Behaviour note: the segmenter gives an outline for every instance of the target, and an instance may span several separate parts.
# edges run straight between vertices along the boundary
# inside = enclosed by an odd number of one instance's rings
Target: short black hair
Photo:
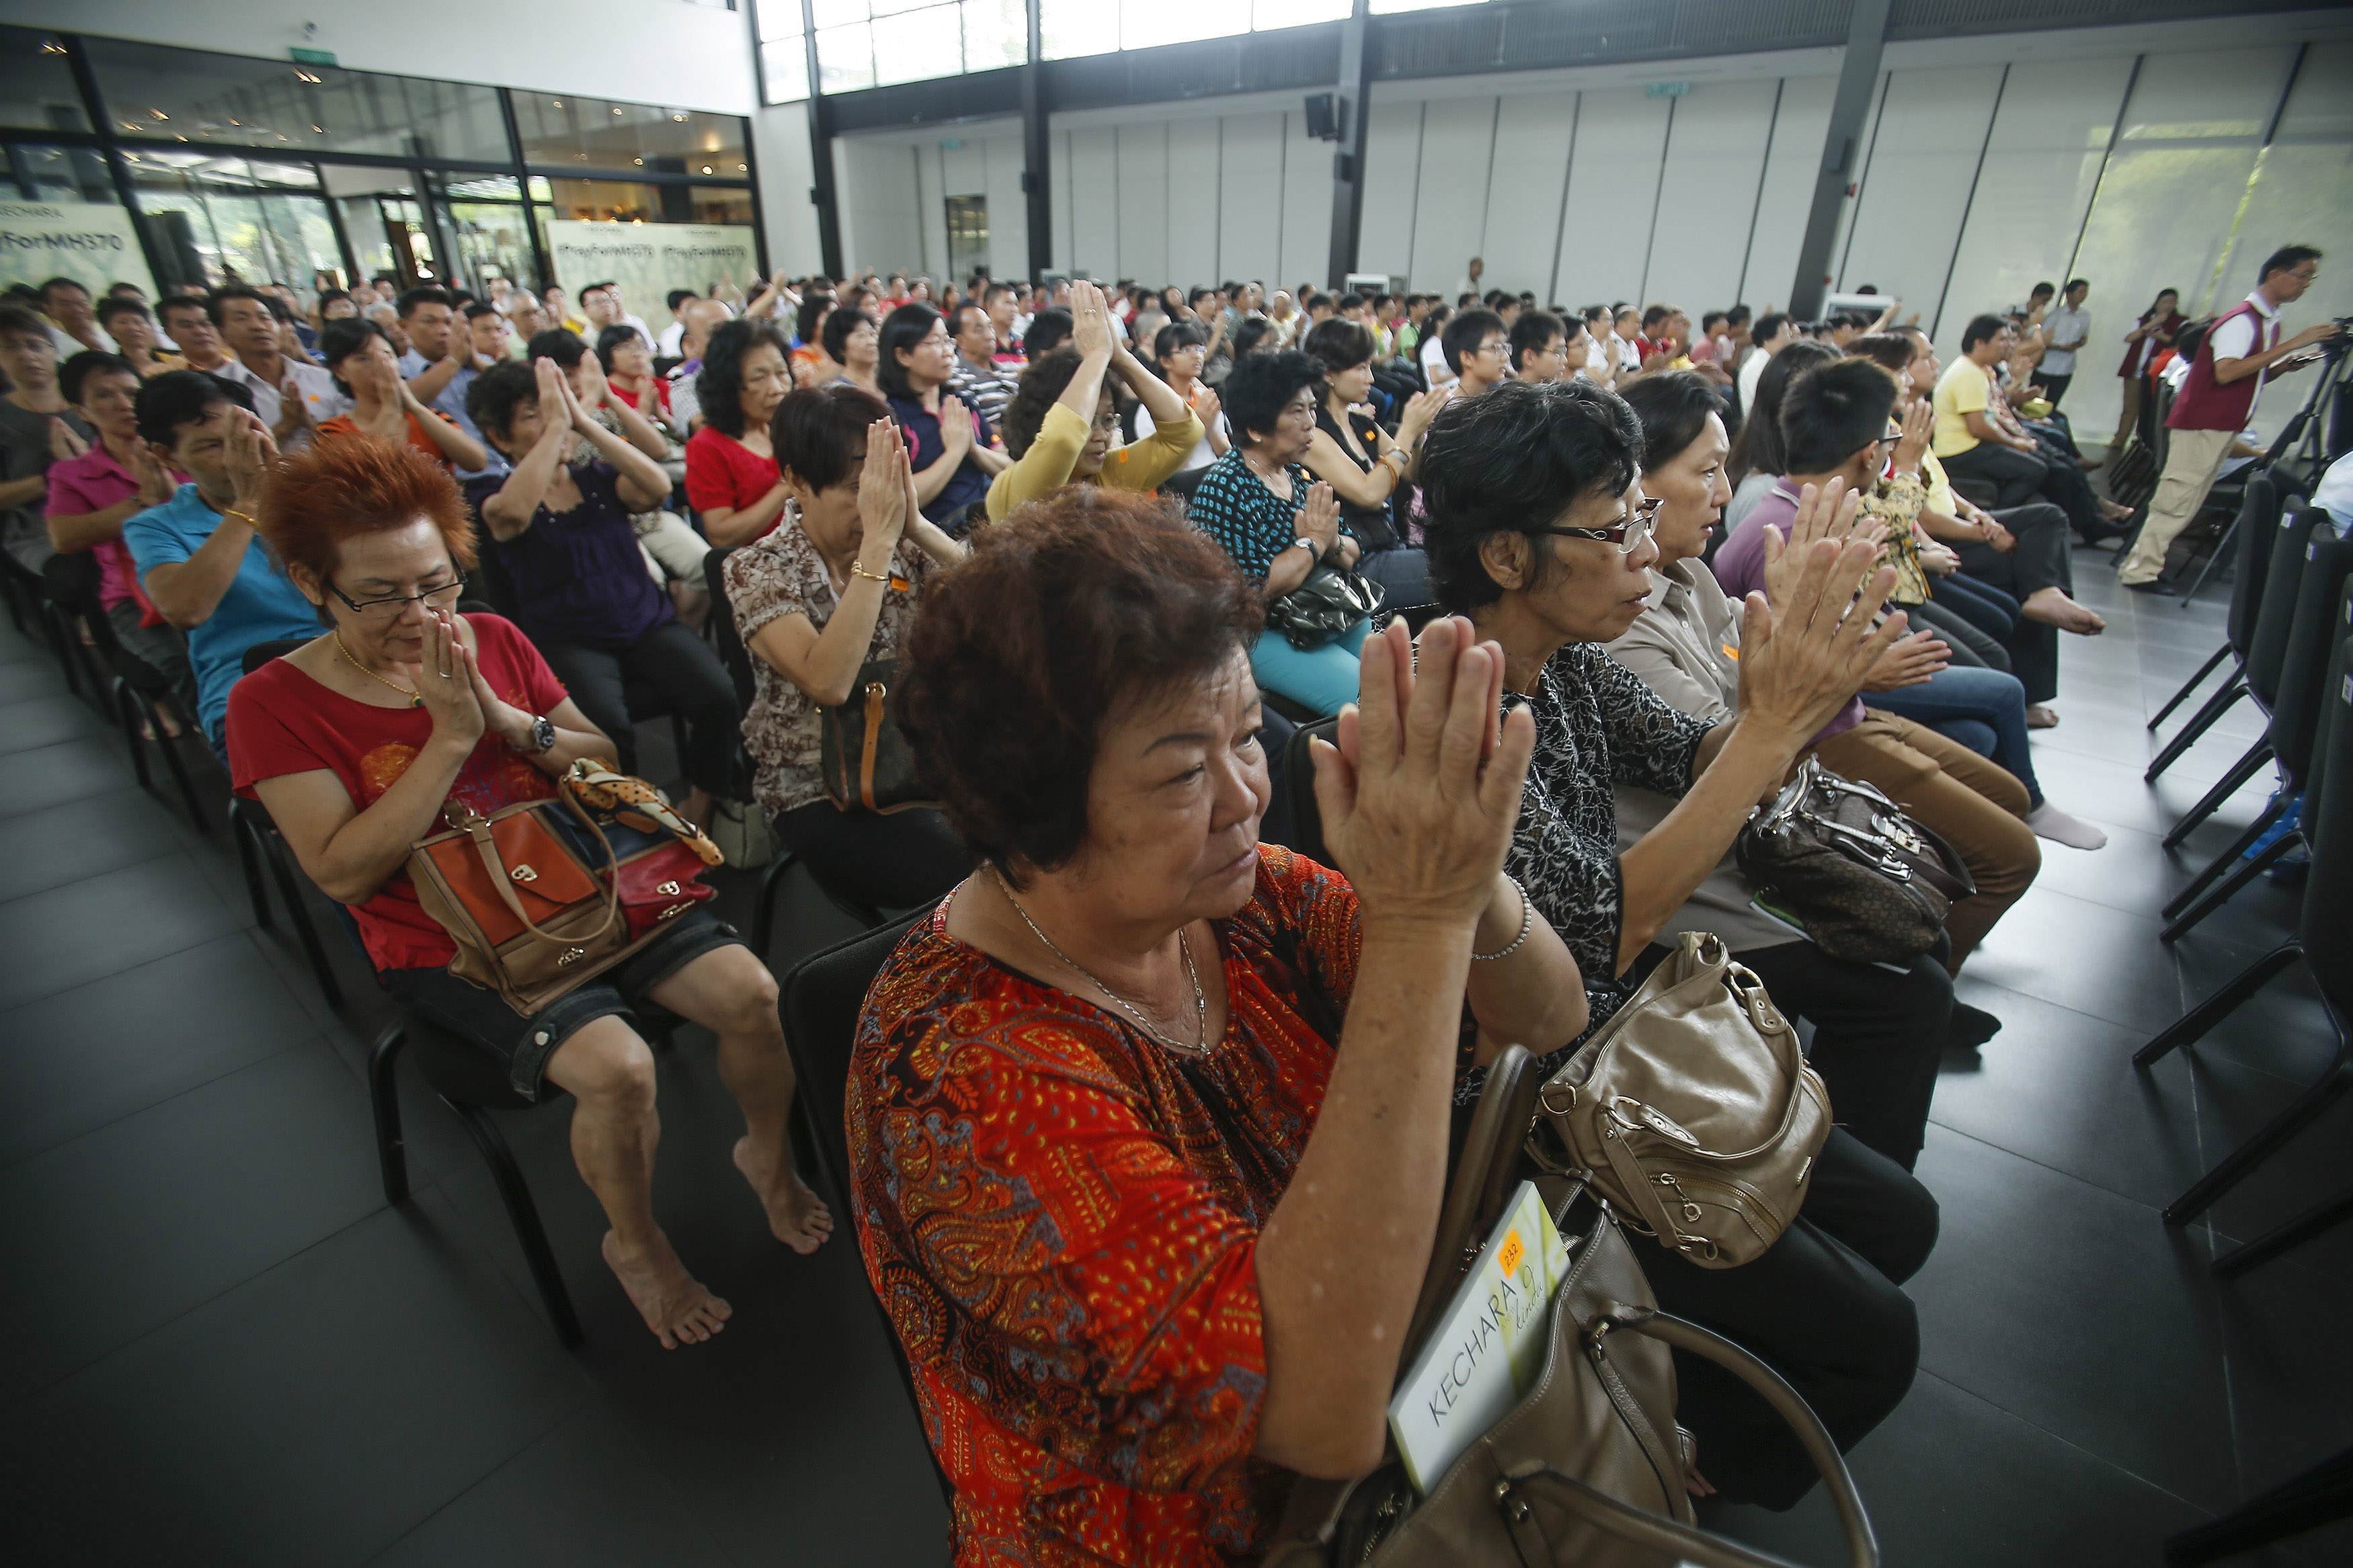
[[[1040,355],[1033,355],[1019,375],[1015,392],[1004,406],[997,428],[1008,454],[1017,459],[1025,455],[1039,432],[1049,409],[1060,398],[1083,361],[1074,349],[1063,348]]]
[[[2048,280],[2042,280],[2034,284],[2030,291],[2029,299],[2042,295],[2053,294],[2057,292],[2055,285]]]
[[[696,383],[696,392],[704,423],[727,436],[740,439],[744,432],[744,416],[739,405],[744,360],[762,344],[770,345],[789,366],[789,353],[781,333],[765,320],[735,319],[723,323],[711,332]]]
[[[1070,310],[1061,307],[1050,307],[1034,312],[1022,345],[1026,356],[1033,360],[1054,352],[1070,339],[1074,329],[1074,320]]]
[[[1990,313],[1981,313],[1971,318],[1963,331],[1960,341],[1960,352],[1966,355],[1980,343],[1997,337],[2010,323],[2005,317]]]
[[[1844,358],[1798,375],[1782,397],[1778,418],[1789,474],[1822,473],[1841,465],[1860,448],[1883,437],[1899,391],[1893,378],[1878,364],[1862,359]]]
[[[81,401],[84,384],[93,375],[104,374],[130,374],[136,382],[139,374],[128,360],[120,355],[100,351],[84,350],[68,359],[58,372],[58,390],[69,404],[78,404]]]
[[[828,290],[813,290],[804,296],[796,314],[796,337],[803,345],[814,342],[825,318],[835,307],[835,296]]]
[[[1491,333],[1508,333],[1500,313],[1482,307],[1472,306],[1456,313],[1440,332],[1441,353],[1449,367],[1459,375],[1466,357],[1478,350]]]
[[[1567,340],[1567,326],[1559,316],[1541,310],[1525,310],[1509,329],[1509,358],[1512,368],[1517,372],[1526,353],[1544,351],[1556,336]]]
[[[406,289],[398,295],[396,301],[396,314],[404,322],[412,317],[419,307],[429,304],[438,304],[455,309],[456,303],[449,290],[439,286],[423,285]]]
[[[526,345],[525,363],[544,358],[552,360],[567,372],[577,366],[585,356],[586,350],[584,341],[565,328],[556,327],[543,330],[533,335]]]
[[[1324,372],[1316,359],[1303,352],[1293,350],[1253,355],[1237,363],[1228,377],[1222,395],[1223,406],[1233,433],[1244,441],[1271,434],[1284,408],[1303,387],[1321,388]]]
[[[926,339],[943,319],[940,312],[928,304],[912,301],[893,309],[883,320],[878,332],[877,381],[889,396],[906,398],[915,395],[905,366],[898,361],[899,351],[912,350]],[[830,353],[834,349],[828,334],[828,348]]]
[[[516,409],[523,403],[536,403],[539,395],[535,367],[527,362],[504,361],[479,374],[468,388],[466,402],[467,415],[486,437],[504,439],[512,426]]]
[[[211,289],[206,297],[205,304],[208,316],[216,327],[223,324],[225,304],[232,300],[247,300],[259,303],[274,317],[280,304],[257,288],[242,283],[229,283]]]
[[[97,305],[94,317],[100,326],[122,315],[131,314],[152,320],[152,313],[147,306],[139,300],[110,294]]]
[[[1788,384],[1804,372],[1837,360],[1840,352],[1828,343],[1802,337],[1769,357],[1759,377],[1751,405],[1744,411],[1744,418],[1731,455],[1729,475],[1736,484],[1753,472],[1778,476],[1788,471],[1778,421],[1781,402]]]
[[[1653,327],[1662,323],[1674,314],[1674,308],[1662,303],[1654,303],[1643,310],[1641,317],[1641,331],[1647,337]]]
[[[1264,317],[1253,315],[1245,319],[1237,328],[1231,340],[1231,354],[1235,361],[1251,354],[1274,329],[1274,324]]]
[[[2066,285],[2064,292],[2072,292],[2078,289],[2089,289],[2089,279],[2076,278],[2070,279]]]
[[[391,347],[389,335],[378,322],[363,316],[355,316],[328,321],[319,333],[318,356],[321,363],[329,369],[337,390],[346,396],[351,395],[351,389],[335,368],[351,354],[363,349],[371,338],[383,339]]]
[[[837,363],[844,363],[843,356],[848,340],[861,323],[871,324],[873,318],[860,307],[845,304],[838,307],[826,316],[820,331],[820,339],[825,353]]]
[[[1904,375],[1918,352],[1915,337],[1900,329],[1860,335],[1846,346],[1848,357],[1868,359],[1897,376]]]
[[[600,367],[609,373],[612,368],[612,359],[614,351],[634,340],[643,342],[643,338],[634,326],[617,322],[601,329],[595,345],[595,350]]]
[[[205,421],[212,408],[224,403],[249,410],[253,407],[248,388],[195,370],[170,371],[143,382],[135,402],[138,435],[152,445],[170,448],[182,426]]]
[[[769,430],[776,465],[814,491],[833,488],[849,475],[871,424],[892,417],[888,405],[860,386],[838,382],[825,387],[796,389],[786,395],[773,414]]]
[[[1704,435],[1710,416],[1721,416],[1723,406],[1715,389],[1695,372],[1686,371],[1653,374],[1630,380],[1621,396],[1633,411],[1642,428],[1644,439],[1642,460],[1646,467],[1657,467],[1673,459]]]
[[[90,294],[90,289],[77,279],[60,275],[45,280],[39,287],[38,291],[45,302],[52,290],[61,288],[69,288],[80,290],[87,298]]]
[[[951,337],[960,337],[964,331],[967,314],[977,315],[984,322],[988,320],[987,309],[967,296],[950,311],[947,317]]]
[[[1792,318],[1785,312],[1772,311],[1757,318],[1751,331],[1752,341],[1760,344],[1776,336],[1792,323]]]
[[[2275,272],[2292,270],[2308,260],[2316,261],[2323,258],[2323,252],[2317,247],[2302,244],[2290,244],[2274,252],[2263,262],[2258,274],[2259,285]]]
[[[1746,324],[1750,320],[1752,313],[1751,309],[1745,304],[1736,304],[1723,313],[1727,324],[1735,328]]]
[[[156,319],[164,321],[173,310],[194,310],[211,318],[207,299],[184,294],[166,294],[155,305]]]
[[[1321,364],[1326,375],[1349,371],[1372,360],[1377,346],[1372,332],[1361,324],[1335,317],[1313,327],[1302,341],[1301,349]]]
[[[478,301],[468,304],[460,313],[469,323],[491,316],[495,316],[501,313],[496,307],[486,302]],[[329,296],[323,294],[321,298],[322,303]]]
[[[686,302],[700,297],[696,291],[690,289],[675,289],[668,292],[666,299],[667,307],[674,315]]]
[[[1209,333],[1196,321],[1181,321],[1168,323],[1157,331],[1151,345],[1146,367],[1166,380],[1160,361],[1187,347],[1207,346]]]
[[[1483,396],[1451,402],[1433,421],[1422,447],[1419,474],[1425,508],[1425,548],[1437,600],[1448,611],[1466,611],[1499,599],[1502,591],[1480,559],[1481,545],[1492,535],[1512,531],[1532,538],[1554,524],[1565,510],[1591,494],[1620,494],[1634,482],[1643,445],[1642,427],[1623,398],[1587,383],[1573,380],[1549,383],[1508,382]],[[1548,550],[1531,549],[1539,564],[1552,559]]]

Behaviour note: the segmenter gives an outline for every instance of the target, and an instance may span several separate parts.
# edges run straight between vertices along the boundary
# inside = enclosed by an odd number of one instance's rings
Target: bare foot
[[[2026,710],[2026,725],[2031,730],[2052,729],[2060,723],[2060,717],[2047,706],[2038,704],[2030,706]]]
[[[748,1135],[734,1145],[733,1159],[760,1198],[776,1237],[801,1255],[810,1255],[829,1237],[834,1224],[828,1207],[803,1182],[779,1152],[760,1153]]]
[[[723,1330],[733,1307],[706,1289],[687,1272],[661,1232],[654,1232],[654,1247],[635,1257],[624,1255],[613,1232],[608,1231],[602,1241],[601,1252],[649,1327],[666,1350],[705,1342]]]
[[[2105,630],[2105,617],[2069,597],[2061,588],[2054,585],[2043,588],[2030,595],[2021,607],[2026,619],[2078,635],[2095,636]]]

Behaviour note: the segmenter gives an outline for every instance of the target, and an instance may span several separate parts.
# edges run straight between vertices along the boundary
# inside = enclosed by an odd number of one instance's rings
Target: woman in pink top
[[[129,519],[170,499],[177,484],[139,436],[136,407],[142,378],[128,360],[91,350],[73,356],[61,370],[60,391],[95,434],[96,441],[79,456],[50,465],[46,520],[52,545],[59,553],[91,552],[100,570],[100,601],[121,648],[163,673],[182,711],[193,714],[197,706],[195,683],[182,638],[145,598],[121,534]],[[168,735],[180,733],[174,715],[160,703],[155,715]]]

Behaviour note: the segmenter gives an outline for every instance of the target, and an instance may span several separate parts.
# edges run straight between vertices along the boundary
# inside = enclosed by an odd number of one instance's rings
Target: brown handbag
[[[1353,1482],[1299,1481],[1266,1568],[1792,1568],[1784,1559],[1727,1541],[1697,1528],[1686,1488],[1689,1462],[1675,1415],[1674,1348],[1710,1359],[1749,1384],[1791,1426],[1825,1482],[1842,1525],[1852,1568],[1875,1568],[1879,1556],[1870,1523],[1835,1444],[1805,1402],[1772,1369],[1722,1337],[1659,1311],[1633,1252],[1606,1200],[1588,1205],[1596,1218],[1581,1236],[1563,1228],[1572,1264],[1555,1299],[1544,1366],[1529,1394],[1451,1464],[1426,1498],[1418,1497],[1395,1456]],[[1409,1366],[1517,1183],[1522,1140],[1535,1112],[1536,1074],[1525,1050],[1511,1046],[1494,1062],[1446,1198],[1433,1257],[1399,1365]],[[1582,1182],[1539,1181],[1555,1213],[1566,1215],[1587,1193]]]
[[[860,668],[849,702],[821,709],[821,774],[828,800],[839,810],[891,814],[937,803],[918,778],[912,752],[900,727],[889,716],[886,704],[895,678],[895,659],[871,659]]]
[[[1630,1000],[1554,1074],[1538,1093],[1542,1135],[1530,1138],[1531,1154],[1559,1171],[1584,1175],[1633,1224],[1705,1268],[1736,1268],[1769,1249],[1800,1208],[1812,1164],[1832,1125],[1827,1089],[1805,1061],[1794,1028],[1775,1007],[1757,976],[1732,960],[1720,936],[1692,931],[1652,973]]]
[[[456,943],[448,973],[498,994],[524,1017],[616,964],[659,934],[668,921],[712,896],[698,876],[718,853],[699,834],[690,842],[668,824],[676,820],[654,787],[584,759],[559,784],[556,798],[517,803],[483,816],[452,803],[444,806],[448,829],[416,842],[406,866],[421,904]],[[643,814],[651,832],[616,821],[636,837],[628,854],[617,849],[599,814],[623,812],[649,795],[661,809]]]
[[[1965,861],[1950,845],[1873,786],[1838,776],[1810,755],[1771,805],[1756,812],[1735,843],[1736,858],[1744,875],[1778,900],[1802,923],[1807,935],[1826,955],[1851,963],[1906,963],[1933,948],[1945,931],[1951,905],[1978,890]]]

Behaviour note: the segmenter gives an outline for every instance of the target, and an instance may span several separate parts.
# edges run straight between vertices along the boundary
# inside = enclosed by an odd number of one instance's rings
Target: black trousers
[[[2014,548],[2005,552],[1978,541],[1948,542],[1961,559],[1964,574],[1978,582],[2000,590],[2021,602],[2052,585],[2073,595],[2072,559],[2066,514],[2052,503],[2037,501],[1994,515],[2016,538]],[[2007,643],[2012,672],[2022,681],[2030,703],[2048,702],[2055,697],[2059,635],[2057,628],[2021,616]]]
[[[1924,1265],[1936,1240],[1939,1220],[1936,1201],[1916,1179],[1841,1129],[1833,1129],[1810,1172],[1801,1213],[1766,1254],[1735,1269],[1704,1268],[1666,1248],[1637,1237],[1636,1249],[1662,1309],[1720,1332],[1771,1364],[1814,1409],[1842,1452],[1851,1449],[1902,1402],[1916,1372],[1920,1338],[1915,1308],[1900,1286]],[[1697,1437],[1696,1468],[1728,1500],[1784,1510],[1798,1502],[1817,1481],[1814,1469],[1785,1424],[1758,1395],[1709,1361],[1677,1352],[1678,1422]]]
[[[1977,447],[1941,460],[1949,479],[1989,511],[2020,506],[2033,498],[2042,488],[2049,464],[2042,457],[1992,441],[1980,441]]]
[[[2059,405],[2073,378],[2073,372],[2060,374],[2040,374],[2031,378],[2045,388],[2047,400],[2054,410]]]
[[[806,864],[823,887],[887,912],[924,905],[945,894],[973,868],[974,858],[937,811],[920,807],[889,815],[839,811],[824,799],[782,813],[775,822],[783,845]]]
[[[1937,952],[1923,954],[1903,967],[1847,963],[1831,957],[1811,942],[1799,941],[1737,952],[1735,957],[1757,975],[1778,1007],[1810,1020],[1816,1029],[1809,1058],[1829,1089],[1834,1119],[1862,1142],[1908,1173],[1918,1156],[1954,1003],[1951,983]]]
[[[656,695],[666,710],[684,717],[690,729],[686,757],[681,759],[691,785],[723,796],[730,789],[740,737],[738,700],[732,680],[714,651],[692,630],[673,618],[619,651],[554,641],[540,644],[544,658],[584,714],[613,741],[621,754],[616,760],[623,772],[636,772],[635,726],[624,694],[630,686],[642,686]]]
[[[1955,666],[1989,668],[2007,672],[2010,668],[2009,656],[1999,636],[1979,626],[1974,614],[1933,598],[1926,604],[1902,605],[1913,628],[1929,630],[1945,640],[1950,650],[1949,662]]]

